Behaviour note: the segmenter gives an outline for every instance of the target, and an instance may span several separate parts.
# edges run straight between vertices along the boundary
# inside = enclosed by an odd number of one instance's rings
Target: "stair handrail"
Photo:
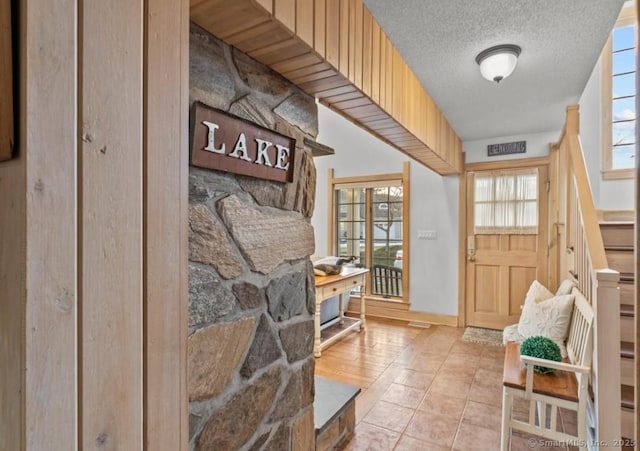
[[[608,449],[621,449],[616,446],[621,436],[619,344],[620,340],[618,272],[609,268],[587,171],[579,133],[579,105],[567,106],[566,122],[558,142],[551,146],[552,152],[551,159],[557,181],[556,193],[558,206],[555,220],[558,227],[558,243],[564,242],[567,252],[562,252],[558,270],[560,279],[570,275],[577,279],[578,287],[592,305],[595,313],[593,359],[591,380],[594,394],[594,416],[595,440],[608,443]]]

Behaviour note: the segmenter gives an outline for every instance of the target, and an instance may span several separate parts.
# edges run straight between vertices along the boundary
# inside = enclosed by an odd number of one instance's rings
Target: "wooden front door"
[[[466,314],[468,326],[501,329],[510,324],[518,322],[526,291],[534,279],[547,284],[548,214],[548,166],[539,166],[532,168],[467,172],[467,223]],[[520,223],[512,223],[515,216]],[[491,212],[499,212],[495,217]]]

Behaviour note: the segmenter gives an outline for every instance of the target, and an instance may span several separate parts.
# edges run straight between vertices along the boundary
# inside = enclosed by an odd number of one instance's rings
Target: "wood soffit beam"
[[[425,166],[442,175],[461,174],[463,166],[461,140],[389,40],[361,0],[191,0],[190,16],[192,21],[212,34],[276,71],[327,106]]]

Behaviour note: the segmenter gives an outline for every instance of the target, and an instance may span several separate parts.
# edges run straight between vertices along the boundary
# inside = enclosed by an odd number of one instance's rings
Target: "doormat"
[[[502,335],[502,330],[496,330],[473,327],[467,327],[462,337],[463,341],[477,343],[485,345],[496,346],[503,346]]]

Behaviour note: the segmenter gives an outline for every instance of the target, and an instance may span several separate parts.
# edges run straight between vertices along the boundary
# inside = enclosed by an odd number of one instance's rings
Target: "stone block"
[[[338,421],[341,438],[341,443],[345,443],[350,440],[353,435],[355,428],[355,420],[356,416],[355,412],[356,408],[356,403],[353,399],[341,414]]]
[[[299,128],[305,133],[315,137],[318,133],[318,119],[317,106],[313,97],[309,95],[301,93],[294,93],[277,106],[273,111],[275,113],[289,123]]]
[[[236,278],[242,274],[241,260],[229,243],[228,237],[225,228],[204,204],[191,204],[189,208],[189,260],[195,261],[213,266],[223,278],[228,279]]]
[[[237,283],[233,285],[232,290],[238,302],[243,310],[247,310],[257,308],[267,304],[263,290],[252,284],[245,282],[241,283]]]
[[[254,123],[262,126],[271,130],[274,128],[275,122],[272,112],[269,106],[257,100],[252,96],[248,96],[234,101],[230,106],[228,111],[229,113]]]
[[[212,412],[211,417],[204,427],[196,442],[195,450],[199,451],[222,450],[236,450],[241,448],[253,435],[271,408],[281,382],[279,367],[274,367],[258,378],[251,384],[236,394],[223,406],[219,410]],[[313,416],[310,422],[313,426]],[[305,448],[306,451],[314,448]]]
[[[298,90],[290,82],[274,71],[234,48],[232,53],[234,66],[241,81],[240,83],[236,80],[237,85],[242,84],[241,88],[248,90],[253,98],[252,101],[262,102],[269,106],[273,109],[285,99],[290,96],[293,90]]]
[[[308,408],[294,421],[292,431],[292,438],[291,449],[294,451],[307,451],[315,449],[315,428],[314,423],[313,408]]]
[[[258,370],[279,359],[282,355],[276,336],[266,315],[262,315],[252,343],[246,358],[240,371],[240,373],[243,377],[248,379]]]
[[[311,356],[302,366],[300,372],[301,381],[302,385],[302,391],[301,408],[306,407],[314,402],[315,390],[315,386],[314,382],[315,358]]]
[[[248,451],[259,451],[261,450],[263,446],[269,438],[270,434],[271,433],[267,432],[259,436],[254,442],[251,446]]]
[[[315,287],[315,277],[314,268],[312,262],[308,260],[307,265],[307,270],[306,293],[306,304],[308,313],[312,315],[315,313],[316,304],[315,303],[316,296]]]
[[[306,310],[306,296],[307,292],[306,287],[306,272],[298,271],[300,272],[290,273],[280,278],[272,280],[266,290],[266,294],[269,312],[274,321],[284,321],[301,314]]]
[[[291,428],[283,423],[277,430],[273,435],[271,439],[265,446],[262,451],[280,451],[287,450],[291,449]]]
[[[236,86],[224,55],[224,43],[191,22],[190,29],[189,58],[189,102],[200,101],[212,107],[221,109],[226,111],[236,95]]]
[[[232,312],[236,307],[236,300],[234,295],[226,288],[222,284],[220,280],[212,269],[206,266],[189,263],[189,282],[188,325],[191,327],[211,323],[224,316]]]
[[[312,358],[304,363],[299,370],[294,372],[291,376],[284,391],[280,396],[273,412],[271,416],[270,421],[274,422],[282,419],[294,417],[300,410],[307,406],[312,404],[314,399],[314,359]]]
[[[282,263],[309,257],[314,251],[314,235],[313,228],[309,222],[300,216],[274,209],[260,210],[243,201],[237,195],[231,195],[217,202],[217,210],[252,270],[265,274],[269,273]]]
[[[203,203],[215,198],[224,196],[241,190],[240,186],[234,175],[228,173],[193,167],[189,167],[189,199],[190,203]]]
[[[241,187],[252,196],[259,205],[284,209],[284,190],[291,184],[284,184],[276,182],[267,181],[250,177],[239,176],[238,181]]]
[[[275,422],[282,419],[294,417],[297,414],[301,407],[302,395],[302,382],[300,373],[297,372],[292,374],[286,387],[277,402],[274,410],[270,418],[270,421]]]
[[[253,335],[255,320],[251,318],[244,318],[234,322],[214,324],[199,330],[188,338],[188,366],[189,372],[188,389],[190,401],[206,399],[215,396],[220,393],[229,382],[237,369]]]
[[[296,361],[309,357],[312,353],[314,336],[314,326],[313,321],[305,321],[303,322],[296,323],[284,329],[280,330],[279,334],[282,345],[287,355],[287,358],[290,363]]]
[[[338,441],[340,433],[338,421],[334,421],[332,424],[316,437],[316,451],[329,451],[333,450]]]

